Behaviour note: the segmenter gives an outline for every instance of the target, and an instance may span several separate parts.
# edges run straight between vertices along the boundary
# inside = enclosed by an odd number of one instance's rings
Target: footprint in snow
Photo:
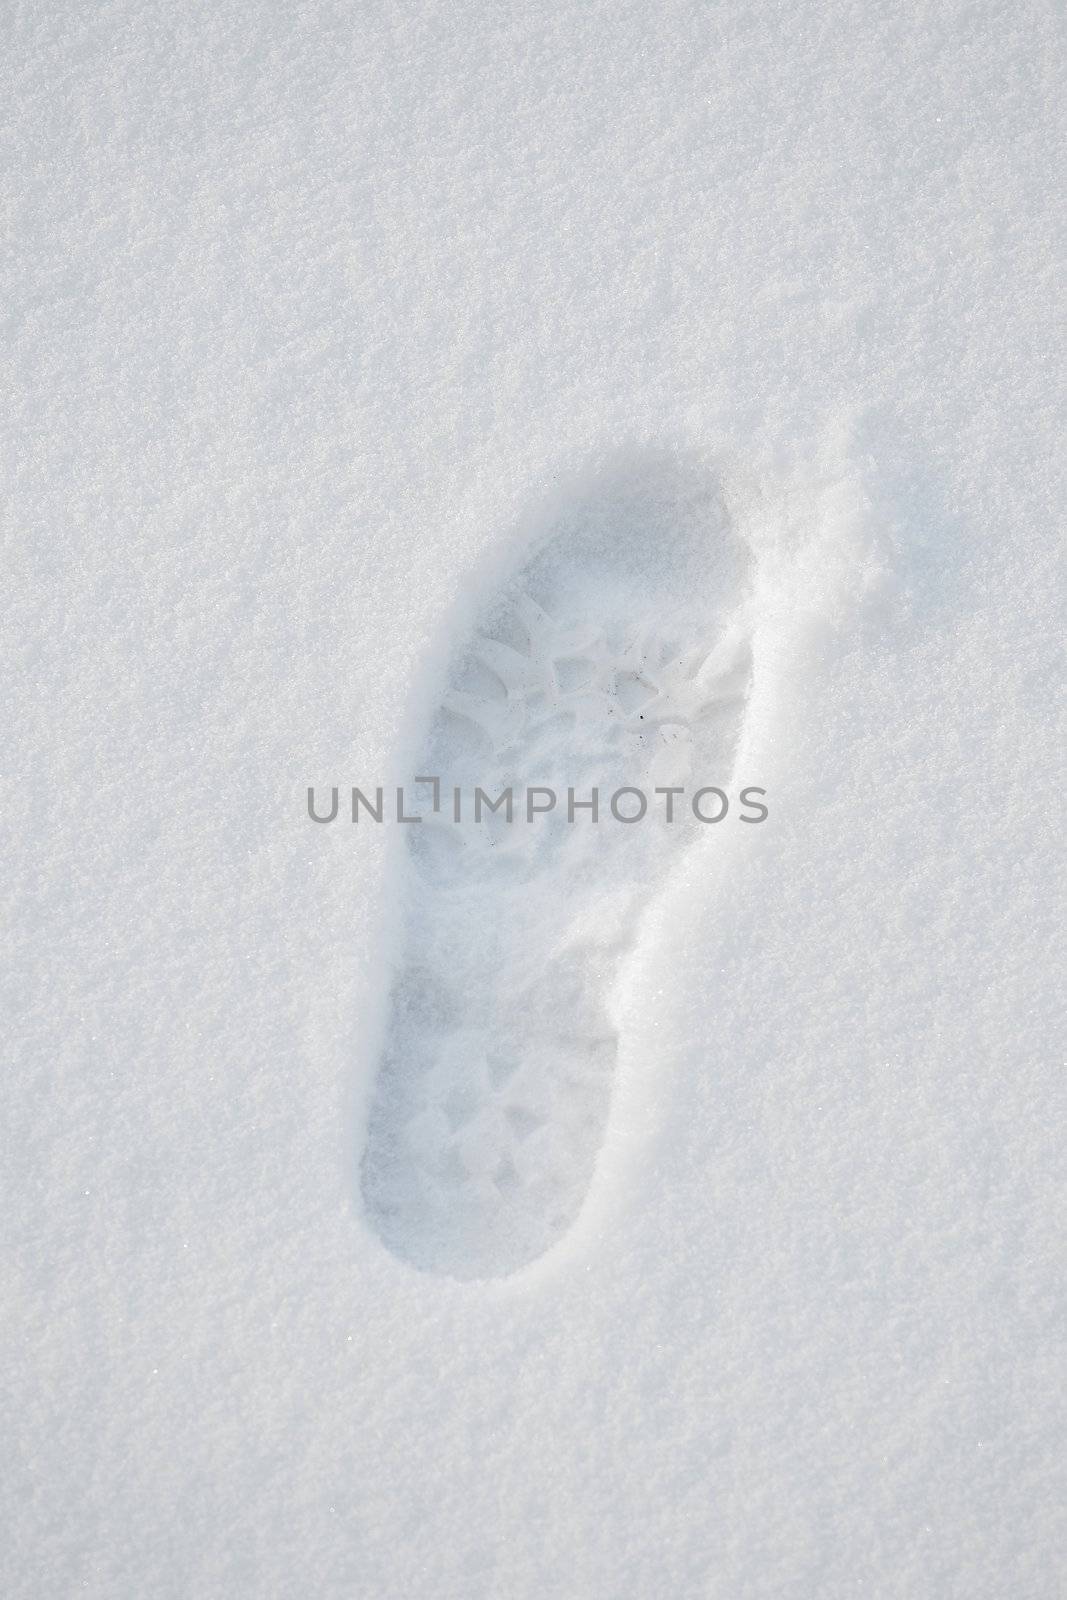
[[[473,636],[456,655],[428,731],[421,773],[441,776],[440,810],[409,830],[409,911],[403,960],[391,996],[389,1028],[369,1114],[361,1177],[365,1211],[388,1248],[416,1267],[465,1279],[505,1276],[537,1258],[572,1226],[589,1188],[604,1133],[618,1048],[611,1004],[622,960],[671,863],[701,829],[682,798],[669,825],[659,800],[637,825],[618,823],[607,810],[610,796],[620,788],[728,786],[748,700],[751,660],[745,617],[749,559],[724,510],[715,479],[700,467],[648,454],[611,469],[557,514],[530,560],[488,602]],[[523,796],[531,785],[554,789],[558,806],[528,823]],[[471,816],[475,786],[494,800],[511,786],[516,809]],[[598,820],[579,807],[567,818],[567,790],[586,801],[595,786],[601,795]],[[453,819],[452,788],[464,796],[460,822]]]

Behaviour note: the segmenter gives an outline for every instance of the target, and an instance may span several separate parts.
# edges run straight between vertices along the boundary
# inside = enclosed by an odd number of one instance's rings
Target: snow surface
[[[1062,289],[1066,80],[1063,9],[1040,0],[891,7],[844,0],[362,4],[112,3],[9,7],[0,74],[8,248],[4,254],[5,834],[5,1235],[0,1584],[6,1597],[263,1596],[419,1600],[1058,1596],[1065,1583],[1062,978]],[[387,1245],[363,1187],[387,997],[401,942],[399,830],[308,821],[305,788],[408,776],[488,579],[522,566],[532,529],[615,462],[648,454],[713,475],[752,569],[752,674],[736,769],[770,792],[765,826],[702,835],[647,892],[614,1002],[615,1081],[584,1204],[558,1244],[515,1270],[482,1281],[419,1268]]]

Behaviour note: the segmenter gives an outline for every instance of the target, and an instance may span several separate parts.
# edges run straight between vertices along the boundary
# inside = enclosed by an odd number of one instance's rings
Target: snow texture
[[[275,1600],[898,1600],[1054,1600],[1066,1585],[1062,731],[1063,285],[1067,78],[1063,11],[1049,0],[582,3],[99,3],[9,7],[0,70],[7,250],[2,257],[4,636],[4,1219],[0,1590],[13,1600],[268,1596]],[[406,784],[434,760],[465,782],[702,782],[767,790],[766,823],[489,826],[309,821],[305,793]]]

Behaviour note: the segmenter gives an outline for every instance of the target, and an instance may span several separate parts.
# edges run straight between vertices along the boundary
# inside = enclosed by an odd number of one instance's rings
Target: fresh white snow
[[[13,1599],[248,1596],[287,1600],[855,1600],[1055,1600],[1067,1577],[1065,1452],[1062,726],[1063,296],[1066,67],[1063,8],[1038,0],[886,6],[842,0],[360,4],[126,3],[10,8],[2,53],[4,625],[4,1226],[0,1589]],[[398,1127],[394,989],[414,948],[458,985],[467,1029],[500,1020],[543,1062],[535,1028],[516,1029],[507,894],[484,890],[501,938],[462,938],[395,825],[310,822],[305,792],[408,782],[425,758],[474,632],[531,577],[552,627],[608,627],[592,671],[649,624],[659,650],[649,672],[740,629],[742,699],[692,741],[707,782],[766,787],[769,819],[617,839],[609,878],[559,876],[550,840],[534,882],[541,982],[568,927],[611,951],[579,962],[578,996],[607,1008],[611,1081],[561,1097],[553,1067],[519,1107],[556,1131],[523,1180],[520,1230],[501,1229],[501,1168],[476,1141],[460,1211],[374,1177]],[[592,747],[571,733],[552,757],[588,786]]]

